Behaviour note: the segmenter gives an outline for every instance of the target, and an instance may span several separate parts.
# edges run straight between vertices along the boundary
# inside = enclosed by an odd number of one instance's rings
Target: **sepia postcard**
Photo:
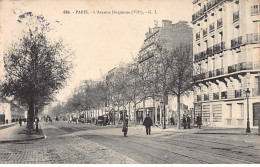
[[[227,164],[260,164],[260,13],[260,0],[73,0],[0,0],[0,164],[92,164]]]

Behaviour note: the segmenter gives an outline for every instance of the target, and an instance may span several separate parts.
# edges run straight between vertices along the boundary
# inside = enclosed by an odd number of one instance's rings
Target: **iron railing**
[[[231,40],[231,46],[232,50],[234,48],[240,47],[242,44],[242,36],[240,36]]]

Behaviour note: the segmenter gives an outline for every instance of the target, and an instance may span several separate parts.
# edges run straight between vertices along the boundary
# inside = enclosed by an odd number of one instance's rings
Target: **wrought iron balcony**
[[[220,68],[216,70],[216,76],[223,75],[224,73],[224,68]]]
[[[206,7],[204,4],[204,7],[194,14],[192,16],[192,21],[193,21],[204,15],[205,10],[206,12]]]
[[[242,62],[242,63],[231,65],[233,66],[228,66],[228,73],[231,73],[244,70],[260,70],[260,63],[258,62]]]
[[[247,41],[244,41],[248,44],[249,43],[259,43],[260,41],[260,35],[257,33],[253,33],[255,34],[247,34],[245,40]]]
[[[206,11],[211,9],[222,2],[226,0],[213,0],[207,3],[207,4],[203,6],[204,7],[199,10],[199,11],[192,15],[192,22],[204,15]]]
[[[225,43],[223,42],[220,43],[213,46],[213,53],[216,54],[221,53],[225,48]]]
[[[207,57],[206,51],[202,51],[204,52],[201,52],[197,54],[195,54],[195,62],[198,61],[208,58]]]
[[[213,49],[213,45],[212,47],[208,47],[207,50],[207,54],[209,57],[213,55],[214,54]]]
[[[239,11],[235,12],[233,14],[233,22],[235,22],[239,20]]]
[[[208,10],[219,4],[221,2],[226,1],[224,0],[213,0],[207,3],[207,10]]]
[[[212,77],[216,76],[215,73],[216,75],[216,71],[215,70],[211,70],[210,72],[209,70],[209,78]]]
[[[242,44],[242,36],[241,36],[239,37],[238,37],[234,39],[231,40],[231,48],[233,49],[241,46]]]
[[[222,19],[218,19],[217,22],[217,28],[221,28],[223,25],[223,19],[221,18]]]
[[[211,23],[209,26],[209,31],[210,33],[214,31],[215,29],[214,23]]]
[[[241,46],[242,45],[246,44],[259,43],[260,41],[260,35],[257,33],[253,33],[255,34],[248,34],[242,37],[242,36],[239,37],[231,40],[231,48],[233,49]]]
[[[207,29],[206,27],[203,31],[203,37],[207,36]]]
[[[194,75],[194,80],[201,80],[206,78],[207,77],[206,73],[199,73],[201,74]]]

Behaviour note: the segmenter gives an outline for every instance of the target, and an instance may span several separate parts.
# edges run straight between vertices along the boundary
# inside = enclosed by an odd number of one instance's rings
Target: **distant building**
[[[5,123],[7,119],[9,123],[17,120],[21,117],[21,118],[25,118],[27,117],[27,113],[25,109],[24,109],[18,105],[13,101],[9,101],[9,100],[5,98],[0,96],[0,124]]]
[[[202,115],[203,125],[235,127],[246,127],[247,121],[247,104],[246,91],[248,88],[250,92],[249,103],[249,117],[251,126],[257,126],[260,112],[260,66],[259,62],[260,58],[259,46],[260,38],[259,32],[260,26],[260,7],[259,0],[194,0],[193,3],[194,14],[192,16],[193,31],[194,75],[196,79],[196,86],[194,99],[196,115]]]

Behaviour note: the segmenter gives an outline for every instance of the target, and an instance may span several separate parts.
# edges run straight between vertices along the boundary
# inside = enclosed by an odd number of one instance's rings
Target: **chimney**
[[[170,27],[172,25],[172,21],[168,20],[162,20],[162,27]]]

